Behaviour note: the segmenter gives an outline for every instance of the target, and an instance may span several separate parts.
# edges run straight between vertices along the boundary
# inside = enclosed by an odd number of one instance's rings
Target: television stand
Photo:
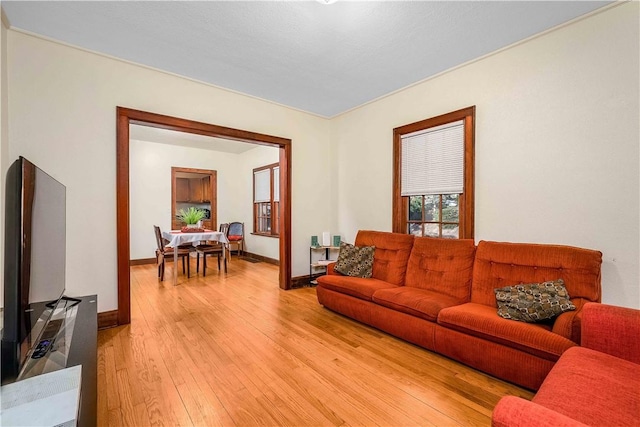
[[[65,296],[62,296],[59,301],[47,303],[46,306],[48,308],[54,308],[58,305],[60,301],[67,301],[72,303],[69,305],[65,305],[66,309],[74,306],[80,303],[82,300],[78,298],[69,297]]]
[[[40,375],[54,372],[76,366],[81,366],[81,376],[80,397],[77,422],[77,426],[95,426],[97,422],[97,295],[91,295],[78,298],[64,298],[73,303],[67,305],[60,303],[54,313],[51,319],[65,319],[57,334],[52,346],[52,350],[41,357],[36,359],[28,358],[24,368],[20,375],[18,380],[24,380],[29,378],[32,383],[37,383]],[[41,382],[46,382],[46,375]]]

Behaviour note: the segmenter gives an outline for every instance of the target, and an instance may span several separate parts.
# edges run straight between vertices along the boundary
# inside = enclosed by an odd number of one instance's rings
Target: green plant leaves
[[[196,224],[206,216],[205,211],[192,206],[186,210],[182,209],[178,212],[178,217],[188,225]]]

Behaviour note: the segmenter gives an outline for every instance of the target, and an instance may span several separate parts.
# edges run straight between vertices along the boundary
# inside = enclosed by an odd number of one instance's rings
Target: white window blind
[[[275,167],[273,170],[273,178],[274,182],[273,185],[274,191],[273,200],[275,201],[279,201],[279,194],[280,184],[279,179],[280,181],[279,172],[279,167]]]
[[[401,196],[407,196],[433,194],[456,194],[463,193],[464,187],[464,121],[460,120],[440,126],[419,131],[401,136],[401,148],[402,152],[401,167]]]
[[[271,202],[270,185],[270,169],[264,169],[259,171],[254,172],[254,203],[266,202]]]

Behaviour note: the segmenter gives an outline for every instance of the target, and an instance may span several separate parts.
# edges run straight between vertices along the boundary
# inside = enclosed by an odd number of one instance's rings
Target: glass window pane
[[[409,196],[409,220],[415,220],[419,221],[422,220],[422,196]]]
[[[439,209],[440,195],[428,195],[424,197],[425,221],[440,221],[439,214]]]
[[[458,225],[450,224],[445,224],[443,225],[442,236],[443,238],[458,239],[459,237],[459,227]]]
[[[408,233],[413,235],[416,236],[421,237],[422,235],[422,224],[418,223],[409,223],[408,226]]]
[[[451,195],[443,195],[442,222],[459,222],[459,194],[453,194]]]
[[[440,225],[438,224],[424,224],[425,228],[425,236],[432,237],[440,237],[440,229],[439,231]]]

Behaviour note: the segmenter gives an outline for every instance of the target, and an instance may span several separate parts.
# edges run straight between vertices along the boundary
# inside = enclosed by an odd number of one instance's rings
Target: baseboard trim
[[[146,259],[140,259],[130,260],[130,266],[143,265],[151,264],[155,264],[157,262],[156,258],[148,258]]]
[[[310,283],[312,279],[312,277],[308,275],[303,275],[305,276],[300,276],[292,277],[291,280],[291,288],[298,288],[314,286]],[[313,278],[319,277],[319,275],[314,275]]]
[[[246,257],[254,259],[271,264],[279,266],[280,264],[279,260],[248,252],[243,252],[243,256]]]
[[[280,264],[279,260],[252,253],[244,251],[243,256],[274,265],[279,266]],[[146,259],[140,259],[130,260],[129,264],[132,266],[154,264],[157,262],[156,258],[148,258]],[[167,258],[168,261],[172,261],[172,258]]]
[[[100,330],[114,327],[118,326],[118,310],[114,310],[110,311],[97,313],[97,317],[98,329]]]

